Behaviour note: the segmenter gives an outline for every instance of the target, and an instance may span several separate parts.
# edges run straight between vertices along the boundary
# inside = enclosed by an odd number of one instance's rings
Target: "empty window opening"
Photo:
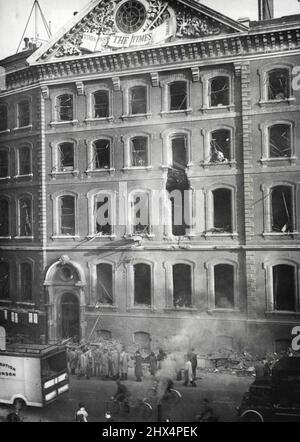
[[[19,127],[25,127],[30,125],[30,104],[28,101],[24,101],[18,104],[18,119]]]
[[[234,269],[232,265],[225,264],[221,264],[214,267],[214,273],[215,295],[215,307],[223,309],[230,309],[234,308]]]
[[[217,233],[231,233],[233,229],[232,224],[232,194],[231,190],[227,189],[218,189],[213,192],[213,209],[214,213],[213,220],[214,225],[213,226],[213,230]]]
[[[273,267],[273,292],[274,306],[275,310],[286,311],[295,311],[295,301],[296,297],[295,290],[295,285],[296,281],[295,276],[295,267],[288,265],[277,265]]]
[[[131,140],[131,163],[132,167],[145,167],[149,165],[148,158],[148,139],[145,137],[136,137]]]
[[[8,299],[10,296],[10,273],[9,264],[5,262],[0,262],[0,299]]]
[[[149,352],[151,348],[151,337],[149,333],[143,332],[135,332],[134,335],[134,342],[138,347],[140,350],[144,350],[145,352]]]
[[[173,303],[175,307],[179,307],[192,308],[192,301],[191,278],[191,266],[184,264],[175,264],[173,267]]]
[[[109,305],[113,305],[113,290],[112,286],[113,280],[113,273],[111,264],[102,263],[97,265],[97,301],[102,304]]]
[[[135,264],[134,267],[134,305],[142,305],[151,306],[151,267],[146,264]]]
[[[274,69],[268,73],[268,100],[282,100],[286,99],[290,97],[290,86],[289,69]]]
[[[97,330],[97,335],[99,339],[107,341],[111,341],[112,339],[112,332],[107,330]]]
[[[2,149],[1,151],[0,149],[0,178],[5,178],[9,176],[9,155],[7,150],[6,149]]]
[[[4,199],[1,199],[0,202],[0,237],[5,237],[9,236],[9,204],[8,200]]]
[[[98,170],[103,169],[110,169],[110,160],[111,156],[110,151],[110,141],[108,140],[99,140],[95,142],[94,141],[93,150],[93,165],[94,169]]]
[[[133,233],[139,235],[148,234],[150,233],[149,208],[149,197],[147,193],[134,196],[134,200],[132,205],[133,213]]]
[[[284,124],[276,124],[269,128],[269,150],[271,158],[284,157],[291,157],[291,126]]]
[[[73,96],[68,94],[64,94],[60,96],[59,96],[56,101],[56,105],[58,121],[72,121],[73,119]]]
[[[180,137],[176,137],[171,140],[172,144],[172,167],[175,169],[181,170],[185,170],[185,169],[187,165],[187,142],[186,137],[182,136]]]
[[[32,211],[31,200],[28,198],[22,198],[19,202],[19,235],[22,237],[31,236],[32,234]]]
[[[230,161],[231,157],[231,138],[230,131],[225,129],[221,129],[211,133],[211,139],[210,161],[216,163],[222,163]]]
[[[111,200],[109,196],[106,196],[102,195],[97,197],[96,204],[96,231],[98,234],[105,235],[110,235],[112,234],[111,211]]]
[[[99,91],[93,94],[94,100],[94,118],[105,118],[109,117],[109,92],[107,91]]]
[[[179,81],[172,83],[170,86],[170,109],[171,111],[176,110],[186,110],[188,105],[187,94],[187,82],[183,81]]]
[[[5,105],[0,105],[0,132],[3,131],[7,130],[8,126],[8,119],[7,106]]]
[[[72,196],[64,196],[60,198],[60,220],[61,224],[60,228],[60,232],[62,235],[66,235],[75,236],[75,198]]]
[[[59,170],[63,172],[69,171],[73,171],[74,169],[74,144],[72,143],[64,143],[59,146]]]
[[[293,231],[293,218],[292,191],[290,187],[284,186],[278,186],[273,188],[271,192],[271,206],[272,214],[271,218],[272,226],[272,231],[276,232],[280,232],[284,233]]]
[[[19,148],[18,152],[19,158],[18,157],[19,163],[19,170],[18,172],[20,176],[30,175],[32,171],[31,168],[31,151],[29,147],[25,146],[26,147]]]
[[[229,85],[229,78],[225,76],[214,77],[210,82],[210,105],[211,107],[220,106],[227,106],[230,104]]]
[[[22,301],[28,301],[32,300],[32,267],[30,263],[22,263],[20,267],[20,279],[21,297]]]
[[[130,113],[133,115],[139,114],[143,114],[147,113],[147,88],[144,86],[138,86],[131,89],[130,90]]]

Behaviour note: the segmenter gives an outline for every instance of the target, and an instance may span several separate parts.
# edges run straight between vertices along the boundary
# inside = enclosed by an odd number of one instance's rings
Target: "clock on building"
[[[129,0],[121,4],[116,13],[116,19],[115,17],[117,27],[124,33],[134,33],[141,29],[141,28],[145,22],[146,18],[146,11],[145,7],[141,2],[134,0]]]

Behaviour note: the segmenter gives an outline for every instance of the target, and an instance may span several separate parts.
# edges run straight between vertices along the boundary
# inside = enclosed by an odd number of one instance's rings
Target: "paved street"
[[[206,397],[212,401],[215,412],[220,417],[220,421],[237,421],[235,407],[239,402],[243,393],[247,390],[249,385],[254,379],[247,377],[237,377],[233,375],[221,373],[201,373],[202,379],[197,381],[197,388],[185,387],[179,382],[175,382],[175,388],[181,392],[182,396],[181,402],[177,405],[167,410],[163,410],[165,415],[169,415],[172,421],[191,422],[199,410],[201,404],[201,400]],[[93,378],[89,380],[79,380],[72,375],[70,388],[70,392],[60,398],[54,403],[43,409],[28,408],[22,413],[25,421],[44,422],[65,422],[72,421],[74,417],[74,413],[79,401],[84,401],[89,415],[89,421],[94,422],[104,422],[107,401],[115,393],[116,387],[114,381],[103,381]],[[126,383],[133,396],[144,398],[146,392],[152,384],[151,377],[145,378],[142,383],[135,382],[132,377]],[[122,413],[114,418],[115,421],[124,422],[135,422],[137,419],[134,413],[126,414]],[[4,406],[0,406],[0,416],[3,420],[8,412],[8,408]],[[155,413],[148,421],[153,423],[156,419]]]

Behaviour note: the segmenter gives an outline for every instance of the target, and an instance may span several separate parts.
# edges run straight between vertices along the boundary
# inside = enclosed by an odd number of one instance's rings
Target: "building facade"
[[[10,331],[53,342],[72,336],[91,340],[96,335],[154,348],[173,339],[195,345],[204,352],[224,345],[256,351],[279,350],[289,345],[292,327],[299,323],[300,225],[299,200],[300,162],[299,155],[300,63],[300,15],[241,24],[193,1],[126,0],[114,1],[93,1],[48,43],[40,47],[27,47],[24,51],[0,62],[6,73],[6,86],[0,93],[0,323]]]

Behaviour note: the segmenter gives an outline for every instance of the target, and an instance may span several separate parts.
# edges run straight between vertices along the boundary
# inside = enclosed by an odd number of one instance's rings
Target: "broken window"
[[[230,104],[229,83],[230,79],[226,76],[219,76],[210,80],[210,105],[211,107],[222,106],[227,106]]]
[[[19,234],[21,237],[32,236],[32,206],[31,199],[28,197],[24,197],[19,200]]]
[[[60,234],[62,235],[66,235],[75,236],[75,197],[67,195],[68,196],[62,196],[60,199]]]
[[[56,103],[57,115],[58,121],[72,121],[73,119],[73,96],[69,94],[64,94],[58,97],[57,96]]]
[[[175,264],[173,267],[173,303],[175,307],[179,307],[192,308],[192,301],[191,278],[191,266],[184,264]]]
[[[20,267],[20,278],[21,296],[21,300],[24,301],[31,301],[32,299],[32,265],[29,263],[22,263]]]
[[[97,265],[97,299],[99,303],[107,305],[113,305],[113,273],[111,264],[102,263]]]
[[[282,100],[286,99],[290,97],[290,77],[288,69],[275,69],[268,72],[268,100]]]
[[[172,167],[176,169],[182,170],[186,170],[185,169],[187,165],[187,142],[186,137],[182,136],[179,136],[172,139]]]
[[[130,89],[129,95],[130,105],[130,112],[132,115],[141,114],[146,114],[147,112],[147,88],[144,86],[138,86]]]
[[[0,237],[8,237],[9,235],[9,203],[7,199],[1,199],[0,202]]]
[[[147,137],[136,137],[131,140],[131,163],[132,167],[144,167],[148,166],[148,141]]]
[[[187,94],[187,82],[183,81],[178,81],[171,84],[170,85],[170,109],[171,111],[178,110],[186,110],[188,105]]]
[[[286,311],[295,311],[295,302],[296,298],[295,287],[296,280],[295,279],[295,269],[293,266],[285,264],[273,266],[273,292],[274,306],[275,310]]]
[[[110,151],[110,141],[108,140],[98,140],[94,142],[93,149],[93,167],[95,170],[106,169],[110,169],[111,154]]]
[[[216,163],[222,163],[227,162],[231,160],[231,135],[229,130],[225,129],[219,129],[211,133],[211,142],[210,157],[210,161]]]
[[[10,296],[10,273],[9,264],[5,262],[0,262],[0,299],[8,299]]]
[[[132,207],[133,213],[133,233],[138,235],[149,234],[150,232],[150,225],[149,218],[150,220],[149,205],[149,197],[147,193],[142,193],[144,194],[139,194],[134,196]]]
[[[227,189],[218,189],[213,192],[213,208],[214,212],[213,223],[214,223],[213,228],[214,233],[232,233],[232,194],[231,190]]]
[[[146,264],[135,264],[134,267],[134,305],[142,305],[151,306],[151,267]]]
[[[94,118],[105,118],[109,117],[109,92],[104,90],[100,90],[102,91],[98,91],[93,94],[94,100]]]
[[[232,265],[224,264],[219,264],[214,267],[214,272],[215,306],[217,308],[226,309],[230,309],[234,308],[234,268]]]
[[[285,124],[277,124],[269,127],[269,150],[271,158],[290,157],[291,155],[291,125]]]
[[[24,101],[18,104],[18,121],[19,127],[25,127],[30,125],[30,102],[28,101]]]
[[[18,149],[18,164],[19,168],[18,173],[20,176],[24,176],[29,175],[32,173],[31,162],[31,151],[30,147],[26,146],[25,146]]]
[[[7,130],[8,126],[8,117],[7,106],[4,104],[0,104],[0,132],[3,131]]]
[[[293,231],[293,214],[292,193],[292,189],[287,186],[276,186],[271,191],[271,205],[272,217],[271,215],[272,231],[275,232],[280,232],[284,233]]]
[[[96,232],[103,235],[111,235],[112,233],[111,214],[111,199],[109,196],[103,195],[98,195],[96,201]]]
[[[58,160],[59,162],[59,171],[65,172],[68,171],[73,171],[74,169],[74,144],[72,143],[64,143],[60,145],[59,146],[59,156]]]
[[[9,155],[8,150],[5,149],[1,149],[0,152],[0,178],[5,178],[9,176]]]

